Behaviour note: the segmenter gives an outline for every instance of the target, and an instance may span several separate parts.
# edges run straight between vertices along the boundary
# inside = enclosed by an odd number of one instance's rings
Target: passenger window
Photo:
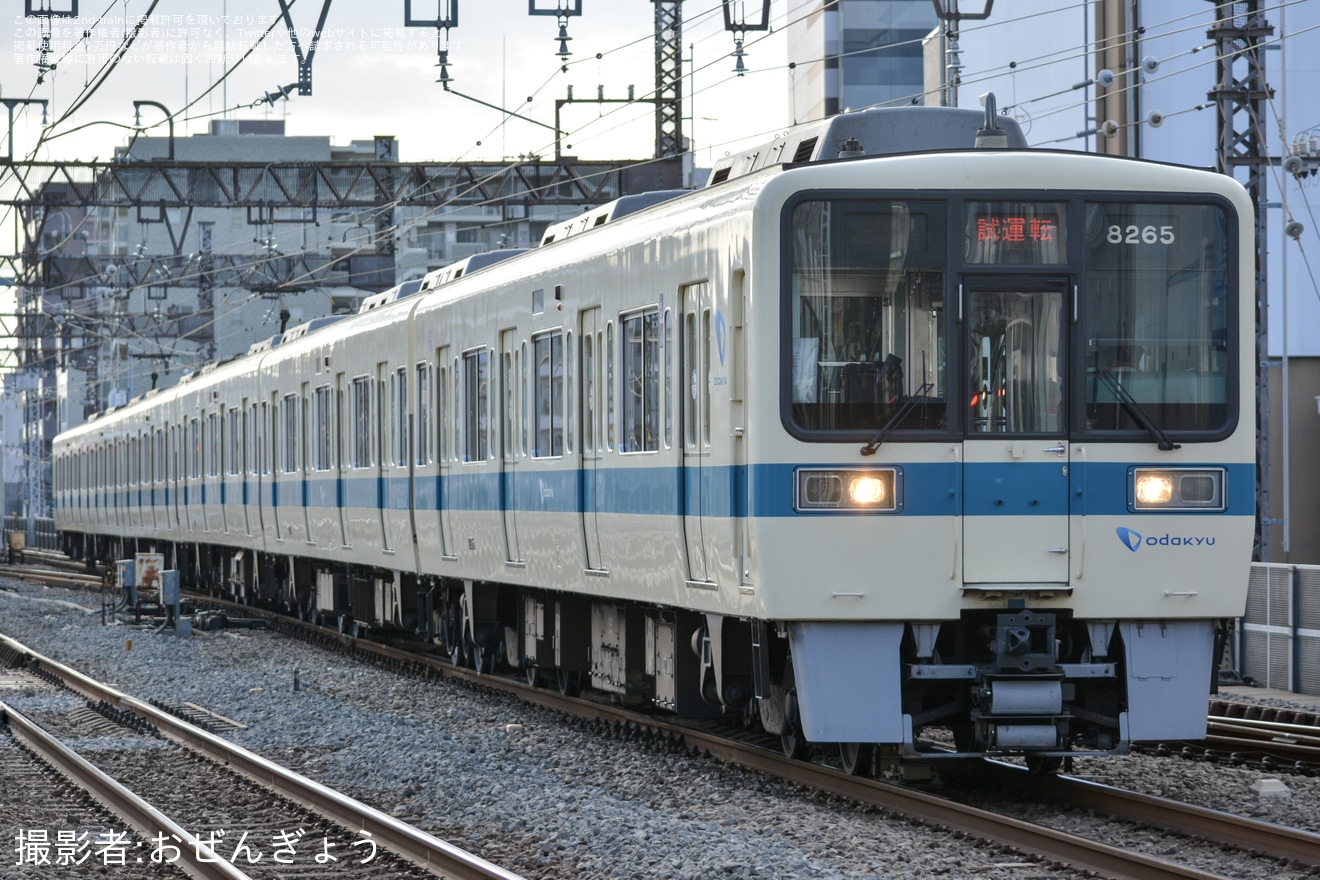
[[[354,468],[365,468],[371,465],[371,454],[370,395],[371,381],[369,377],[363,376],[354,378],[350,390],[350,404],[352,437],[350,446],[351,456],[350,466]]]
[[[659,415],[660,361],[659,312],[658,307],[621,317],[623,378],[622,411],[623,434],[620,444],[620,452],[656,451],[659,447]]]
[[[431,461],[430,438],[430,421],[431,417],[430,396],[430,368],[428,364],[423,363],[416,366],[416,422],[417,428],[415,462],[419,467],[427,464]]]
[[[533,450],[533,457],[561,456],[564,451],[564,375],[563,332],[555,332],[537,337],[533,342],[533,353],[535,376],[533,404],[536,422]]]
[[[612,451],[615,446],[615,352],[614,321],[607,323],[606,331],[605,362],[606,425],[605,448]]]
[[[464,390],[464,415],[463,460],[469,462],[486,461],[489,449],[489,352],[484,348],[464,354],[463,374]]]

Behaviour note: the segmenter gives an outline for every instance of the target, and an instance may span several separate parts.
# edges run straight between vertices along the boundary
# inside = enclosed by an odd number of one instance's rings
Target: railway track
[[[177,865],[190,876],[216,880],[243,880],[257,864],[262,878],[302,877],[324,871],[353,880],[400,880],[433,876],[464,880],[521,880],[516,875],[322,785],[306,779],[172,715],[33,653],[8,637],[0,636],[0,648],[12,668],[17,661],[36,674],[23,686],[24,698],[40,708],[27,714],[0,702],[10,733],[118,816],[127,842],[123,845],[126,858]],[[118,780],[131,780],[132,790]]]
[[[0,779],[4,779],[4,819],[0,821],[11,857],[7,863],[13,871],[27,867],[36,875],[57,870],[61,876],[91,876],[113,868],[116,877],[131,880],[188,876],[180,865],[136,860],[148,842],[143,835],[125,827],[124,821],[84,789],[73,785],[42,756],[40,742],[55,750],[26,719],[6,707],[3,701],[19,694],[33,693],[47,683],[23,670],[0,670]]]
[[[289,618],[269,615],[273,628],[406,674],[466,680],[476,686],[509,691],[525,701],[576,717],[593,729],[631,738],[648,738],[663,741],[852,800],[1111,877],[1156,878],[1209,878],[1217,875],[1001,815],[907,787],[847,775],[829,766],[788,760],[762,744],[731,741],[725,731],[705,731],[609,705],[564,697],[517,680],[484,675],[450,665],[447,659],[417,652],[414,646],[377,644]],[[995,784],[1027,797],[1063,803],[1152,825],[1208,842],[1236,847],[1261,856],[1315,865],[1320,848],[1319,836],[1072,779],[1038,779],[1013,768],[987,768],[987,772],[1009,774]],[[249,608],[196,595],[197,602],[213,602],[244,614],[262,614]]]

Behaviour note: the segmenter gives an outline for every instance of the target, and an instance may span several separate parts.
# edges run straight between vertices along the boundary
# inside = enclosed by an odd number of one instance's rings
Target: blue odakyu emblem
[[[1116,532],[1118,537],[1130,551],[1135,552],[1140,548],[1144,537],[1139,533],[1125,527],[1117,527]]]

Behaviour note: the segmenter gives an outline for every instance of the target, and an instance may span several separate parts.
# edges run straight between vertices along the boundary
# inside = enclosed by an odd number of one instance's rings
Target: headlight
[[[840,511],[896,511],[898,507],[898,493],[899,477],[897,469],[826,469],[805,468],[795,471],[794,510],[803,511],[835,510]]]
[[[1133,468],[1132,473],[1132,488],[1133,508],[1138,510],[1225,510],[1224,495],[1224,468],[1155,469],[1151,468]]]
[[[1166,473],[1139,473],[1135,480],[1135,496],[1138,507],[1145,505],[1159,505],[1166,504],[1173,498],[1173,480],[1171,475]]]

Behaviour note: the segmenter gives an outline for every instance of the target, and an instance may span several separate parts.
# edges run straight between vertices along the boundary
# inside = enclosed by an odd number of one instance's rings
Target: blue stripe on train
[[[525,467],[502,473],[494,467],[417,479],[411,499],[419,512],[440,510],[493,511],[507,505],[518,511],[556,513],[588,512],[665,516],[702,514],[719,517],[747,514],[740,505],[745,493],[734,489],[750,484],[754,517],[799,516],[793,509],[793,473],[798,466],[777,464],[738,468],[728,466],[695,468],[651,467],[565,469]],[[948,463],[902,465],[902,516],[1121,515],[1128,514],[1129,463],[1072,463],[1070,478],[1062,478],[1058,463],[992,463],[962,464]],[[374,475],[340,478],[329,474],[308,479],[284,475],[259,487],[244,480],[242,498],[258,496],[266,506],[408,510],[410,502],[409,479]],[[1254,465],[1225,465],[1227,515],[1244,516],[1254,514]],[[93,495],[92,507],[128,507],[131,493]],[[196,493],[183,486],[182,502],[187,505]],[[162,494],[167,507],[172,499],[168,488]]]

